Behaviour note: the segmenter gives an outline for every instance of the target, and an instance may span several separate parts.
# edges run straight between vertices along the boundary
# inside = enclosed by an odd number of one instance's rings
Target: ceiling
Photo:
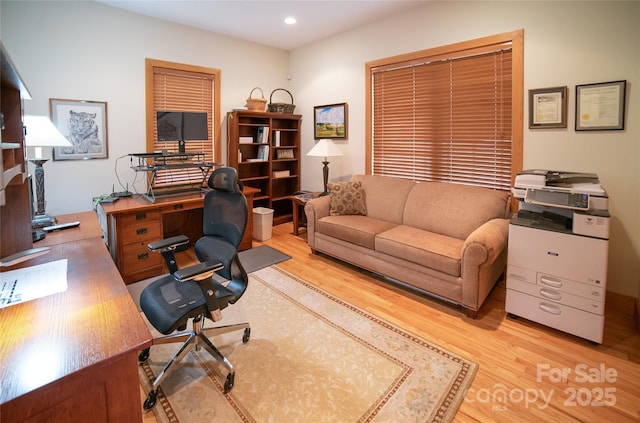
[[[420,5],[431,0],[353,0],[349,1],[331,0],[291,0],[285,1],[253,0],[94,0],[103,4],[163,20],[210,31],[286,50],[291,50],[319,40]],[[283,20],[288,16],[294,16],[298,22],[294,25],[286,25]]]

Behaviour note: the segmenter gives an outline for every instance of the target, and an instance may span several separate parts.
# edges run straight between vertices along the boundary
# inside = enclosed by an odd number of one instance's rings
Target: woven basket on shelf
[[[251,92],[249,97],[246,101],[246,105],[248,110],[253,111],[257,111],[264,112],[267,100],[264,98],[264,94],[261,88],[255,87]],[[253,93],[255,90],[259,90],[261,94],[261,99],[256,99],[252,98]]]
[[[268,108],[268,112],[286,113],[292,114],[296,106],[293,103],[293,96],[288,90],[280,88],[276,88],[278,89],[273,90],[270,96]],[[291,100],[291,104],[285,103],[273,103],[272,98],[273,94],[279,90],[284,91],[289,94]]]

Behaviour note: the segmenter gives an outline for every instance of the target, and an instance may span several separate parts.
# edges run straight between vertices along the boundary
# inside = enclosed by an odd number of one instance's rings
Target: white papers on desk
[[[39,298],[67,290],[67,269],[68,259],[60,260],[0,273],[0,308]]]

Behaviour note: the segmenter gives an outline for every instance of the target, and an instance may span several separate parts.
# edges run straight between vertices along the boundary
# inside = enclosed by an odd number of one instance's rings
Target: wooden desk
[[[47,233],[43,239],[34,243],[34,248],[53,245],[65,242],[77,241],[83,239],[94,237],[102,237],[103,235],[100,225],[95,212],[91,211],[56,216],[57,223],[60,224],[79,221],[80,225],[77,227]]]
[[[138,374],[137,353],[151,344],[152,337],[100,237],[91,235],[90,219],[80,225],[82,230],[75,233],[80,238],[69,242],[62,242],[73,233],[63,231],[51,234],[46,237],[52,245],[49,253],[2,270],[10,270],[66,258],[68,262],[67,278],[69,287],[63,292],[0,309],[0,419],[3,423],[22,422],[142,422]]]
[[[150,242],[177,235],[187,235],[193,244],[202,236],[202,212],[204,193],[189,194],[167,197],[157,197],[153,204],[139,195],[120,199],[116,202],[98,205],[97,211],[106,244],[126,284],[168,272],[161,254],[150,252],[146,245]],[[252,218],[250,214],[240,250],[252,248]],[[245,186],[243,192],[247,199],[249,214],[253,207],[253,195],[260,190]]]

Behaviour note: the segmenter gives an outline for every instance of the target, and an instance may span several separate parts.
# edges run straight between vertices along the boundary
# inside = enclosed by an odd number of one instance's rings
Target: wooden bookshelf
[[[260,190],[254,197],[254,207],[266,207],[274,210],[274,225],[292,221],[293,213],[290,196],[300,189],[300,135],[302,115],[248,111],[231,111],[228,115],[229,138],[228,145],[229,166],[236,168],[243,184]],[[288,170],[289,176],[274,177],[274,175],[284,175]]]

